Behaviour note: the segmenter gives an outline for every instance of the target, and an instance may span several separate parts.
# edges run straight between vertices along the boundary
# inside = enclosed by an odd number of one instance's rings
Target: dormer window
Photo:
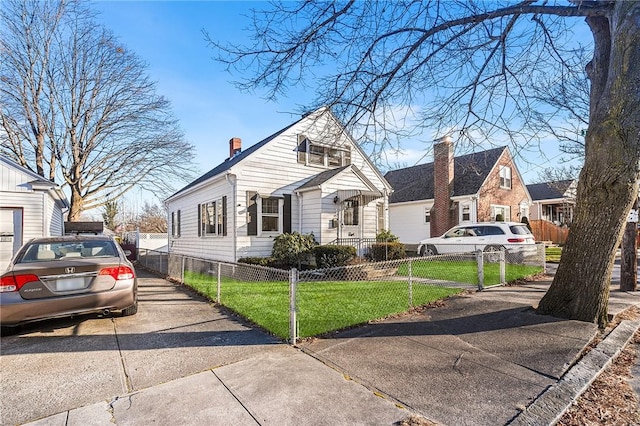
[[[507,166],[500,166],[499,170],[500,186],[501,188],[510,189],[512,188],[512,179],[511,168]]]
[[[298,162],[307,165],[327,167],[339,167],[349,165],[351,162],[350,150],[343,148],[336,148],[320,145],[312,142],[305,136],[299,135],[299,141],[297,149],[298,155]]]

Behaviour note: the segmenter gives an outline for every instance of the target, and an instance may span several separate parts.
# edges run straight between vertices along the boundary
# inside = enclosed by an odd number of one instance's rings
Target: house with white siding
[[[13,255],[23,243],[32,238],[36,237],[64,235],[64,214],[69,210],[69,204],[65,194],[58,185],[19,165],[5,156],[0,156],[0,268],[4,268]]]
[[[298,232],[304,234],[313,233],[318,243],[322,244],[351,242],[355,244],[363,239],[373,239],[380,230],[388,229],[388,198],[391,188],[382,175],[328,108],[321,108],[244,150],[240,137],[229,140],[229,156],[224,162],[181,189],[165,201],[169,216],[169,253],[223,261],[236,261],[240,258],[271,255],[274,237],[283,233]]]
[[[449,137],[444,137],[434,145],[434,162],[387,172],[385,177],[393,188],[389,203],[390,231],[407,245],[416,245],[422,239],[439,236],[455,225],[463,223],[493,221],[500,216],[506,221],[521,221],[522,217],[529,217],[532,199],[507,146],[459,156],[454,156],[453,140]]]

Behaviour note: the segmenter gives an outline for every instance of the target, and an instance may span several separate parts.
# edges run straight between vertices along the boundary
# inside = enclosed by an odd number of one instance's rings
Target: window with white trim
[[[461,220],[464,221],[471,221],[471,208],[469,204],[462,204],[461,213]]]
[[[511,168],[507,166],[501,165],[499,169],[500,185],[501,188],[510,189],[512,188],[512,177]]]
[[[217,200],[198,205],[198,214],[199,226],[198,235],[203,237],[212,236],[222,236],[226,235],[226,225],[225,227],[226,217],[225,211],[226,205],[226,196]]]
[[[298,155],[298,162],[307,165],[316,165],[326,167],[339,167],[349,165],[351,162],[351,153],[349,149],[345,148],[335,148],[312,143],[306,136],[300,135],[298,137],[298,145],[297,149]]]
[[[281,212],[280,205],[280,199],[276,198],[260,198],[261,209],[260,207],[261,215],[261,228],[262,232],[279,232],[281,219],[280,212]]]
[[[424,214],[424,223],[430,223],[430,216],[431,208],[429,207],[425,207]]]
[[[510,221],[511,219],[511,211],[510,206],[506,206],[492,205],[491,208],[491,212],[492,220],[498,221],[498,215],[502,215],[502,221]]]

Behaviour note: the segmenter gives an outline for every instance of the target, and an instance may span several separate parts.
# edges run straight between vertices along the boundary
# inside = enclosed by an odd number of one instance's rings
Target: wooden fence
[[[564,244],[568,238],[569,228],[557,226],[551,222],[544,220],[531,220],[530,223],[533,234],[537,242],[550,242],[554,244]]]

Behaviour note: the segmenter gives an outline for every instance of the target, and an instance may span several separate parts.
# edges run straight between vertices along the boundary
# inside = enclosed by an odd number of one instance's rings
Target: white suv
[[[505,251],[510,252],[520,252],[529,246],[535,244],[535,239],[525,224],[517,222],[485,222],[483,223],[467,223],[453,227],[440,237],[428,238],[419,242],[418,253],[423,256],[450,253],[457,253],[472,252],[478,250],[489,252]]]

